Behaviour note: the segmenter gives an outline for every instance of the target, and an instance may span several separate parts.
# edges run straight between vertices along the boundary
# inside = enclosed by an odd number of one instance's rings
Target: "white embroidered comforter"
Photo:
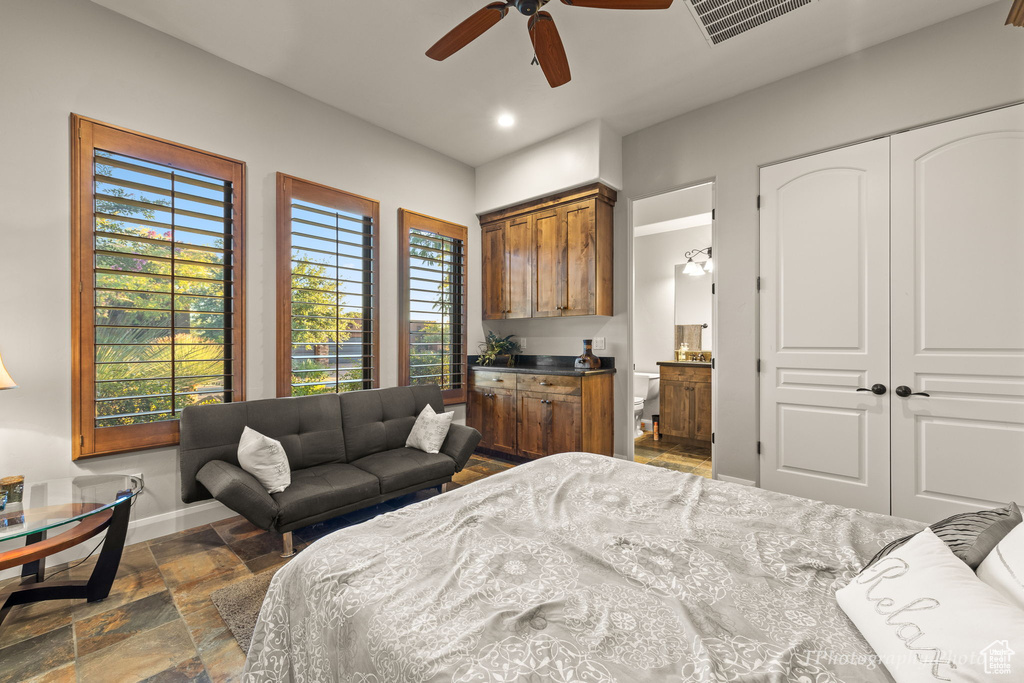
[[[862,683],[891,680],[836,603],[834,595],[884,543],[922,528],[919,524],[590,454],[567,453],[538,460],[327,536],[305,550],[273,578],[257,624],[245,669],[245,682],[472,683],[740,682]]]

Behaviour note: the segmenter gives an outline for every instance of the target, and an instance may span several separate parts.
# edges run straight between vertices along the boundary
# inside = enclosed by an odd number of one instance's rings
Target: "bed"
[[[517,681],[584,683],[659,681],[695,683],[731,681],[812,683],[892,681],[833,597],[885,543],[923,528],[920,524],[587,453],[565,453],[535,461],[324,537],[282,568],[272,580],[256,626],[243,677],[246,682],[343,683],[510,683]]]

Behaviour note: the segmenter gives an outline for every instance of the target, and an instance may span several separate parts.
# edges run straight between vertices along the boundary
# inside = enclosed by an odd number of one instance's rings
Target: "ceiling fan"
[[[463,48],[501,20],[512,6],[528,18],[528,29],[535,52],[535,56],[551,88],[558,87],[570,81],[571,76],[566,53],[552,17],[548,12],[539,10],[550,0],[507,0],[507,2],[492,2],[472,15],[445,35],[426,52],[427,56],[440,62]],[[666,9],[671,6],[673,0],[560,0],[565,5],[606,9],[631,10]]]

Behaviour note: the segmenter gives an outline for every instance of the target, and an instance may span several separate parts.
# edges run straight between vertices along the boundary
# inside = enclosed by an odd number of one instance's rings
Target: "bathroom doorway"
[[[632,298],[630,312],[633,406],[629,428],[633,434],[632,449],[635,461],[712,478],[713,474],[713,376],[715,340],[713,283],[715,279],[714,227],[714,182],[706,182],[631,201],[630,214],[632,266]]]

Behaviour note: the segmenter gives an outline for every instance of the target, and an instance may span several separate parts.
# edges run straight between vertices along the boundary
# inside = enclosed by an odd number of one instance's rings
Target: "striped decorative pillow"
[[[957,514],[931,525],[929,527],[950,549],[957,557],[965,562],[972,570],[976,570],[981,563],[999,542],[1015,527],[1022,522],[1022,515],[1017,505],[1011,502],[1007,507],[993,510],[986,510]],[[865,569],[903,545],[917,534],[913,534],[893,541],[880,550],[865,567]]]

